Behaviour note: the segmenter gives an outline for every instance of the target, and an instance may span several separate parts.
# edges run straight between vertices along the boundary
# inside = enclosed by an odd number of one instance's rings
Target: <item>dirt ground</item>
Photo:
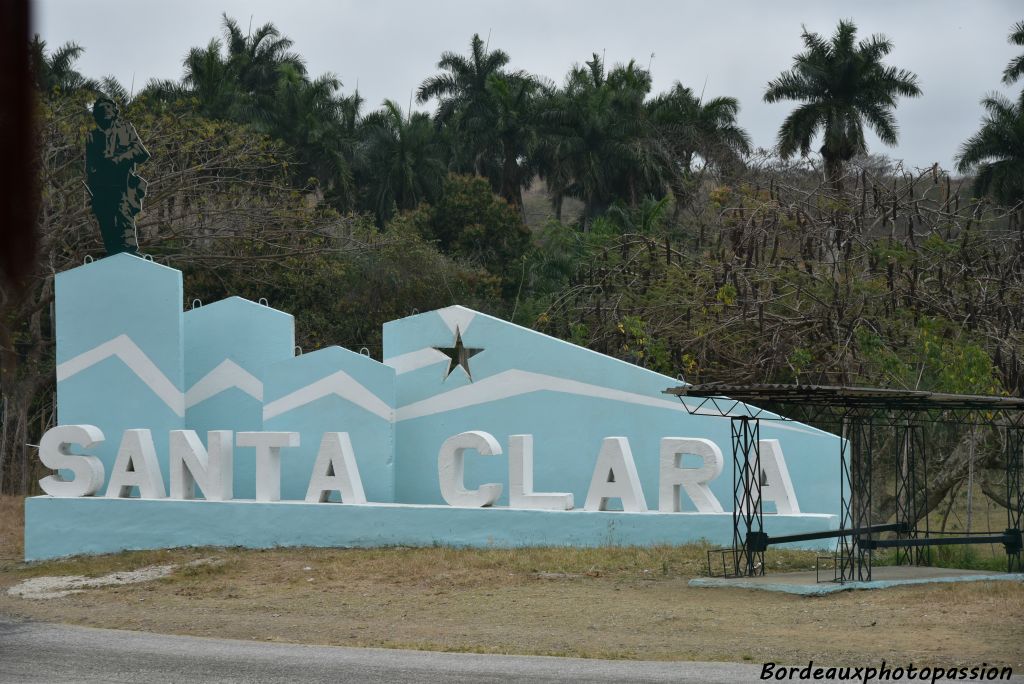
[[[704,660],[865,665],[881,663],[949,666],[988,663],[1024,669],[1024,645],[1018,627],[1024,619],[1024,584],[1013,582],[950,584],[843,593],[814,598],[732,589],[689,588],[686,580],[702,574],[706,551],[701,546],[618,549],[453,550],[448,548],[351,550],[300,549],[282,550],[196,549],[131,553],[30,564],[20,563],[19,501],[0,499],[0,614],[109,628],[283,642],[608,658]],[[182,565],[201,558],[216,561],[183,567],[169,576],[140,584],[95,588],[59,599],[31,600],[9,596],[5,590],[26,578],[48,575],[96,575],[170,563]],[[813,553],[772,552],[768,561],[772,569],[806,569],[813,564]]]

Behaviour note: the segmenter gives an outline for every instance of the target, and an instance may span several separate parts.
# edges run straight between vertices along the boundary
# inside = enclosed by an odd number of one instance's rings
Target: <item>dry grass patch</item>
[[[520,549],[383,548],[379,549],[187,549],[125,553],[28,564],[13,561],[0,566],[0,589],[38,575],[97,575],[161,564],[184,565],[167,577],[143,584],[103,587],[49,601],[31,601],[0,594],[0,613],[28,618],[103,627],[269,641],[461,651],[616,658],[719,660],[805,664],[807,660],[859,666],[878,662],[946,665],[988,662],[1024,668],[1024,649],[1016,632],[1008,627],[1024,620],[1024,584],[1006,582],[930,585],[811,598],[734,589],[689,588],[686,580],[704,573],[706,547],[691,545],[682,547],[571,549],[556,548]],[[814,552],[770,551],[766,562],[772,571],[813,568]],[[12,535],[5,516],[0,539],[20,538],[20,530]],[[199,558],[215,558],[216,564],[185,567]]]
[[[20,561],[24,556],[23,540],[24,518],[24,497],[17,496],[0,495],[0,565],[10,561]]]
[[[8,570],[0,575],[6,585],[42,570],[80,573],[84,562],[92,569],[137,566],[144,561],[183,563],[200,556],[216,558],[221,564],[183,569],[148,584],[100,588],[59,599],[31,602],[0,594],[0,612],[37,619],[195,635],[305,643],[612,658],[731,660],[857,664],[880,661],[943,664],[980,661],[1023,666],[1019,637],[1006,626],[1024,620],[1024,586],[1012,582],[922,586],[810,598],[760,592],[690,588],[686,581],[703,560],[701,547],[569,550],[551,549],[506,550],[398,549],[349,550],[303,549],[257,551],[230,549],[183,550],[80,559]]]

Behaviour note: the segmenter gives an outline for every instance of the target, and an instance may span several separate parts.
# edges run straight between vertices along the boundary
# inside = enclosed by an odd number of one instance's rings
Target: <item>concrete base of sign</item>
[[[782,573],[773,573],[758,577],[718,578],[698,578],[689,581],[689,586],[700,587],[740,588],[814,596],[859,589],[879,589],[900,586],[934,583],[985,581],[1024,581],[1024,574],[928,567],[904,566],[875,566],[872,570],[872,581],[836,582],[818,582],[814,571]]]
[[[532,510],[498,507],[480,508],[403,504],[330,504],[295,501],[266,502],[147,499],[63,498],[40,496],[26,499],[25,560],[30,561],[74,555],[179,547],[216,546],[267,548],[283,546],[334,547],[422,546],[442,545],[455,547],[498,548],[546,546],[641,546],[690,543],[704,540],[717,545],[732,543],[732,514]],[[838,528],[838,516],[825,514],[765,515],[765,531],[778,535]],[[824,548],[821,542],[812,542],[806,548]]]

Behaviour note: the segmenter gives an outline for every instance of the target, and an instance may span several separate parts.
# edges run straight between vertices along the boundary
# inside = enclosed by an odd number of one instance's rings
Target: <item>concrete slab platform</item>
[[[843,582],[818,582],[815,571],[807,571],[784,573],[773,573],[758,577],[724,578],[697,578],[690,581],[688,586],[699,587],[737,588],[788,593],[807,596],[817,596],[852,590],[877,589],[931,583],[986,581],[1011,581],[1024,582],[1024,573],[1009,573],[988,571],[927,567],[899,566],[875,566],[872,570],[872,581]]]

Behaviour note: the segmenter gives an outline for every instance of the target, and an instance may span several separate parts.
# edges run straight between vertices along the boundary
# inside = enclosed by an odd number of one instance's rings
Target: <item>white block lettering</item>
[[[568,510],[573,508],[573,495],[569,493],[533,493],[533,435],[509,435],[509,504],[511,508],[552,510]]]
[[[106,491],[106,498],[128,498],[133,487],[139,487],[139,497],[146,499],[165,499],[167,494],[165,489],[150,430],[146,429],[129,429],[124,432]]]
[[[597,460],[584,507],[587,510],[607,510],[608,501],[613,498],[620,498],[623,511],[644,512],[648,510],[627,437],[607,437],[603,441]]]
[[[336,491],[340,493],[343,503],[366,503],[366,498],[357,465],[349,433],[345,432],[326,432],[323,436],[304,501],[315,503],[328,502],[331,492]]]
[[[204,448],[196,433],[191,430],[171,430],[169,438],[169,463],[170,497],[174,499],[194,499],[196,483],[200,487],[206,499],[212,501],[227,501],[233,499],[233,433],[227,430],[209,431],[207,435],[208,449]]]
[[[467,431],[449,438],[441,446],[438,457],[438,477],[442,496],[449,505],[461,507],[480,507],[491,506],[499,498],[502,491],[502,485],[495,483],[484,484],[474,490],[466,489],[464,483],[464,453],[468,450],[475,450],[482,456],[501,455],[502,449],[494,437],[488,433],[480,431]]]
[[[300,436],[298,432],[238,432],[235,443],[240,447],[254,447],[256,451],[256,501],[280,501],[280,476],[281,472],[280,463],[280,449],[288,447],[296,447],[300,445]]]
[[[723,513],[722,505],[708,487],[708,483],[719,476],[723,470],[724,460],[720,448],[709,439],[668,437],[661,440],[660,457],[659,512],[677,512],[681,511],[680,490],[685,490],[699,512],[706,513]],[[702,459],[703,463],[700,467],[693,468],[681,466],[684,455],[694,455]]]
[[[69,480],[63,479],[59,472],[41,479],[39,483],[45,494],[56,497],[77,497],[94,495],[102,486],[105,476],[103,464],[97,457],[83,454],[75,454],[70,451],[70,445],[75,444],[87,448],[104,441],[104,435],[98,427],[91,425],[59,425],[48,430],[41,438],[39,448],[39,457],[45,467],[55,470],[65,469],[73,472],[73,478]]]

